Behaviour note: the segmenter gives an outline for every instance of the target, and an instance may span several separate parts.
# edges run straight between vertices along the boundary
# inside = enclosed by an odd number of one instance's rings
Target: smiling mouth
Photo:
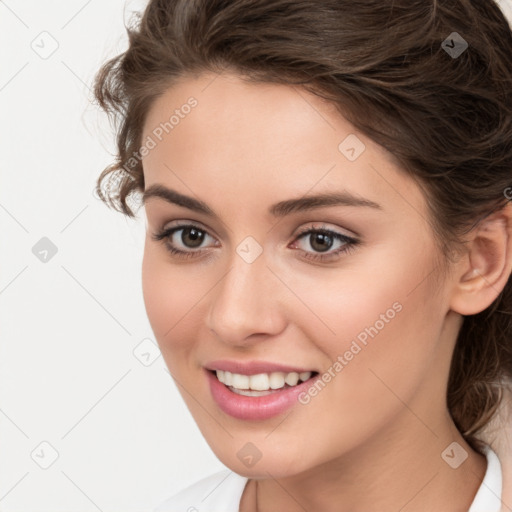
[[[209,370],[218,380],[234,393],[245,396],[257,397],[279,392],[285,389],[297,386],[319,374],[315,371],[300,372],[302,373],[292,372],[288,373],[282,372],[261,373],[253,375],[244,375],[221,370]]]

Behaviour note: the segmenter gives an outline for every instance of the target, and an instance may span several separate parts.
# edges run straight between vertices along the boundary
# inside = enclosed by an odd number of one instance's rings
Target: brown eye
[[[309,260],[325,262],[338,260],[342,253],[347,253],[359,244],[359,240],[345,235],[322,226],[323,227],[313,227],[307,228],[299,233],[293,246],[300,248],[304,258]],[[338,247],[334,246],[337,241],[339,243]],[[301,242],[303,240],[307,241],[307,244]],[[309,251],[307,246],[312,249]]]
[[[185,225],[170,227],[152,235],[153,240],[164,242],[167,250],[175,257],[182,258],[195,258],[204,252],[208,246],[202,247],[204,241],[208,237],[215,241],[205,230],[195,225],[188,224]]]
[[[317,232],[309,235],[309,242],[311,246],[315,251],[324,252],[330,249],[333,243],[333,238],[329,235],[321,232]]]
[[[182,231],[181,237],[181,241],[183,245],[189,248],[195,248],[199,247],[202,243],[205,237],[205,233],[202,231],[194,227],[186,227],[179,230]]]

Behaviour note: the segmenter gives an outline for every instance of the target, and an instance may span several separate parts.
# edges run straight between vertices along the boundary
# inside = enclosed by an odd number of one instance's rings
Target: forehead
[[[361,133],[336,110],[335,106],[300,88],[281,84],[249,83],[234,75],[205,74],[195,78],[182,79],[154,102],[146,118],[142,141],[152,140],[152,148],[143,159],[146,188],[155,183],[163,183],[186,192],[184,185],[199,195],[219,189],[224,195],[240,195],[245,188],[248,200],[265,197],[271,202],[305,193],[345,189],[379,203],[408,211],[412,203],[424,210],[424,198],[414,181],[399,168],[396,162],[386,150]]]

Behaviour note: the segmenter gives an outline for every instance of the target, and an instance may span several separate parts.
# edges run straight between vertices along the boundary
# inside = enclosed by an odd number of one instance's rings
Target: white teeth
[[[313,372],[303,372],[299,374],[299,377],[301,381],[305,381],[309,379],[311,377],[312,373]]]
[[[285,374],[281,372],[274,372],[270,374],[269,381],[269,385],[271,389],[279,389],[285,386]]]
[[[269,389],[269,375],[262,373],[264,374],[259,374],[253,375],[249,377],[249,387],[251,390],[262,391]]]
[[[249,376],[240,374],[232,374],[232,386],[238,389],[246,390],[249,389]]]
[[[265,396],[272,393],[272,391],[263,391],[243,390],[239,390],[235,388],[231,387],[230,389],[235,393],[241,395],[254,397],[255,396]]]
[[[285,382],[290,386],[293,386],[297,384],[299,380],[299,375],[297,372],[294,372],[287,374],[285,378]]]
[[[295,372],[286,373],[280,372],[264,373],[252,375],[251,376],[233,373],[226,371],[216,370],[217,377],[220,382],[237,390],[249,390],[245,393],[239,393],[249,396],[259,396],[256,394],[252,394],[250,390],[257,391],[264,391],[280,389],[284,388],[286,385],[290,386],[294,386],[298,384],[300,379],[302,382],[307,380],[312,376],[312,372],[303,372],[299,373]]]

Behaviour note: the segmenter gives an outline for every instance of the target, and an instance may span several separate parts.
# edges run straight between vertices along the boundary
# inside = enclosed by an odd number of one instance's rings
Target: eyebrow
[[[368,207],[382,210],[382,206],[370,200],[356,196],[346,191],[339,191],[307,196],[281,201],[271,206],[268,211],[271,216],[278,217],[283,217],[296,212],[316,209],[324,207],[335,206],[347,206]],[[197,199],[179,193],[160,184],[154,184],[144,191],[142,199],[143,205],[151,197],[158,197],[170,203],[175,204],[210,217],[218,219],[218,215],[205,203]]]

